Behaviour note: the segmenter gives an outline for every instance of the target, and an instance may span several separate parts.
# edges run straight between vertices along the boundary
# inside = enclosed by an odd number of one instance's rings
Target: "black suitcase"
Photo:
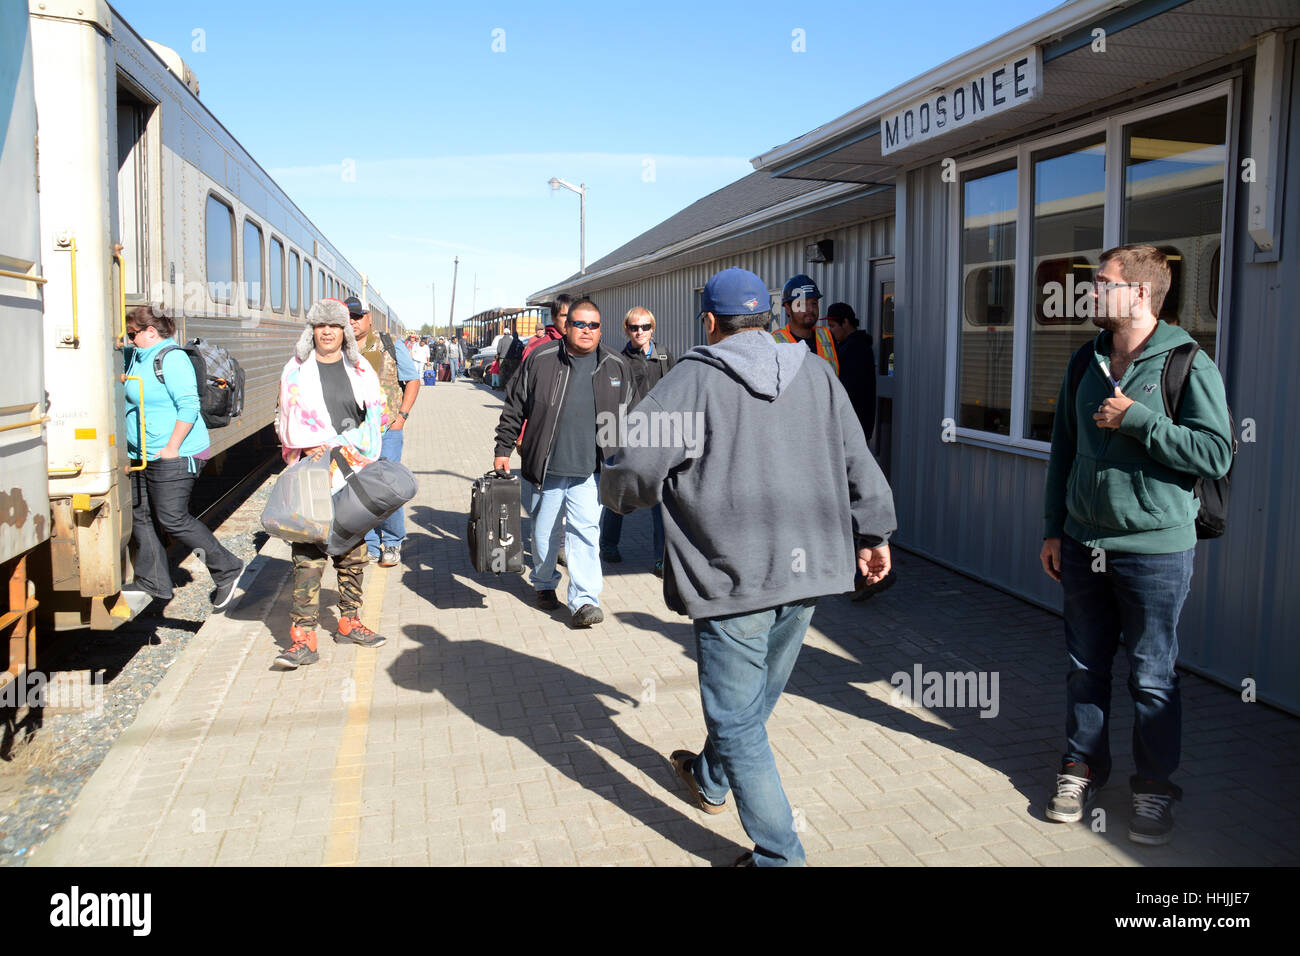
[[[520,518],[521,501],[520,482],[517,475],[489,472],[473,483],[467,531],[471,562],[476,571],[497,573],[508,572],[520,573],[524,570]]]

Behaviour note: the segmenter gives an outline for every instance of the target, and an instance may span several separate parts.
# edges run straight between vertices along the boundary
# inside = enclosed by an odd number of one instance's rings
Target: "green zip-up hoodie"
[[[1073,407],[1069,403],[1068,369],[1057,401],[1045,495],[1045,538],[1059,538],[1066,533],[1087,547],[1131,553],[1158,554],[1182,552],[1196,546],[1195,519],[1199,505],[1192,491],[1197,478],[1216,479],[1226,475],[1232,460],[1230,424],[1224,386],[1216,365],[1203,350],[1196,353],[1176,424],[1165,413],[1160,382],[1168,351],[1192,339],[1185,330],[1160,321],[1144,348],[1118,383],[1123,393],[1135,403],[1126,410],[1118,429],[1099,429],[1092,416],[1114,391],[1098,360],[1109,360],[1113,336],[1104,330],[1092,341],[1093,358],[1081,380]]]

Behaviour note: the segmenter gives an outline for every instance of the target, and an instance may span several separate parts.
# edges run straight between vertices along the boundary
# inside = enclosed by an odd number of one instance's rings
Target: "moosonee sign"
[[[1041,93],[1042,62],[1040,49],[1035,47],[915,101],[881,119],[881,150],[882,156],[923,142],[1038,98]]]

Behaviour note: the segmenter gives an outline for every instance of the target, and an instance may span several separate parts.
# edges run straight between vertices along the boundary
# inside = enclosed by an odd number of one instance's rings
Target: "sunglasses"
[[[571,326],[580,330],[585,330],[589,329],[593,330],[597,330],[601,327],[601,322],[588,322],[580,320],[573,320],[568,323]]]
[[[634,324],[628,324],[627,329],[632,332],[651,331],[653,330],[653,324],[642,324],[638,325]]]

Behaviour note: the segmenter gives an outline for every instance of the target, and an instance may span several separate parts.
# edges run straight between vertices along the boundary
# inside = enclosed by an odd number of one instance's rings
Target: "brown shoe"
[[[722,804],[713,804],[706,800],[693,774],[693,763],[697,755],[691,752],[683,750],[673,751],[670,757],[670,761],[675,771],[686,787],[692,803],[705,812],[711,814],[718,814],[724,812],[727,808],[725,800]]]
[[[280,654],[275,660],[276,664],[289,669],[295,669],[300,666],[314,663],[318,661],[317,642],[315,630],[309,630],[294,624],[291,628],[291,647]]]
[[[545,589],[537,592],[537,603],[539,608],[548,611],[553,610],[559,607],[558,597],[555,589]]]

